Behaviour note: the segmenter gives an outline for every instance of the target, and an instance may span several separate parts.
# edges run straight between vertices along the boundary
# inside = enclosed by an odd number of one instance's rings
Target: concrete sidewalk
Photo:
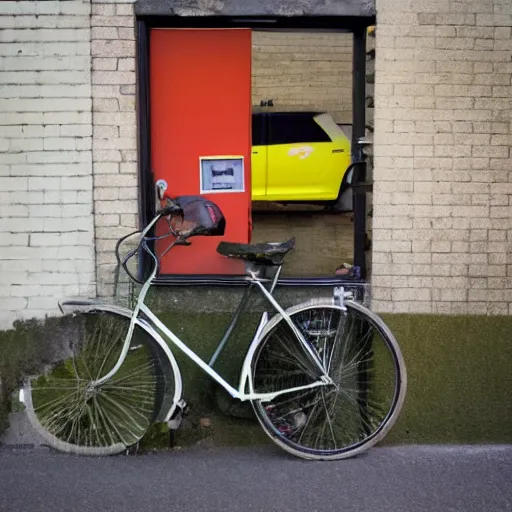
[[[293,458],[273,446],[268,447],[225,449],[192,449],[139,456],[106,458],[79,458],[52,453],[45,450],[0,450],[0,511],[47,512],[133,512],[157,511],[274,512],[362,512],[366,511],[395,512],[497,512],[512,511],[512,446],[412,446],[376,448],[359,458],[336,462],[308,462]]]

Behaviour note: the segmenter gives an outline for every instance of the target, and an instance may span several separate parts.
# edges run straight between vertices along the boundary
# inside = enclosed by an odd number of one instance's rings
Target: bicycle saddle
[[[241,259],[263,265],[270,266],[278,266],[283,264],[284,258],[289,251],[295,248],[295,237],[286,242],[280,243],[268,243],[246,244],[226,242],[220,242],[217,248],[218,253],[227,257]]]

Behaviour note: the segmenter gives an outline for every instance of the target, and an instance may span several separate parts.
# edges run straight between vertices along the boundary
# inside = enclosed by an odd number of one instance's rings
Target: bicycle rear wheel
[[[99,310],[75,314],[68,334],[70,352],[65,359],[49,368],[44,374],[29,380],[24,388],[24,398],[28,416],[33,425],[49,445],[63,452],[85,455],[110,455],[122,452],[139,441],[155,419],[172,384],[164,373],[164,360],[157,344],[148,332],[139,325],[135,326],[128,354],[118,372],[109,380],[98,386],[90,384],[107,374],[115,365],[121,353],[130,324],[130,318],[110,311]]]
[[[361,305],[351,302],[345,304],[346,310],[327,301],[311,301],[287,310],[294,323],[317,354],[326,372],[335,384],[282,394],[269,402],[253,401],[253,407],[262,427],[272,440],[285,450],[301,458],[319,460],[348,458],[363,452],[381,440],[389,431],[398,418],[406,393],[406,369],[398,344],[390,331],[379,317]],[[279,315],[270,322],[256,351],[251,366],[255,393],[268,393],[310,384],[318,380],[319,375],[306,352],[286,322]]]

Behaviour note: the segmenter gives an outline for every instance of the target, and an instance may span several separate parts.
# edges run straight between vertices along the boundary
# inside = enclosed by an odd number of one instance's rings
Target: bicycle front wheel
[[[321,460],[349,458],[363,452],[381,440],[389,431],[398,418],[406,393],[406,369],[398,344],[390,331],[379,317],[361,305],[351,302],[345,304],[346,309],[326,301],[316,300],[291,308],[287,311],[293,321],[317,355],[333,384],[284,393],[269,402],[253,400],[253,407],[262,427],[272,440],[285,450],[300,458]],[[256,352],[251,365],[255,393],[270,393],[307,385],[319,380],[318,371],[289,325],[278,315],[270,323]]]
[[[24,387],[24,398],[28,416],[32,424],[50,446],[64,452],[83,455],[110,455],[122,452],[139,441],[156,418],[168,390],[169,383],[163,370],[163,361],[157,345],[149,333],[139,325],[135,326],[128,353],[120,369],[111,379],[100,385],[93,384],[109,372],[118,361],[130,326],[130,318],[110,311],[98,310],[77,314],[71,319],[68,333],[70,352],[65,359],[48,369],[45,374],[31,379]]]

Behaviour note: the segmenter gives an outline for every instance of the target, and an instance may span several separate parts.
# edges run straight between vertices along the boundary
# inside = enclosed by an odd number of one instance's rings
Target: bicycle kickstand
[[[183,419],[188,413],[190,409],[190,405],[182,398],[177,404],[175,412],[171,418],[167,423],[169,430],[169,447],[172,448],[175,446],[175,433],[178,429],[182,423]]]

